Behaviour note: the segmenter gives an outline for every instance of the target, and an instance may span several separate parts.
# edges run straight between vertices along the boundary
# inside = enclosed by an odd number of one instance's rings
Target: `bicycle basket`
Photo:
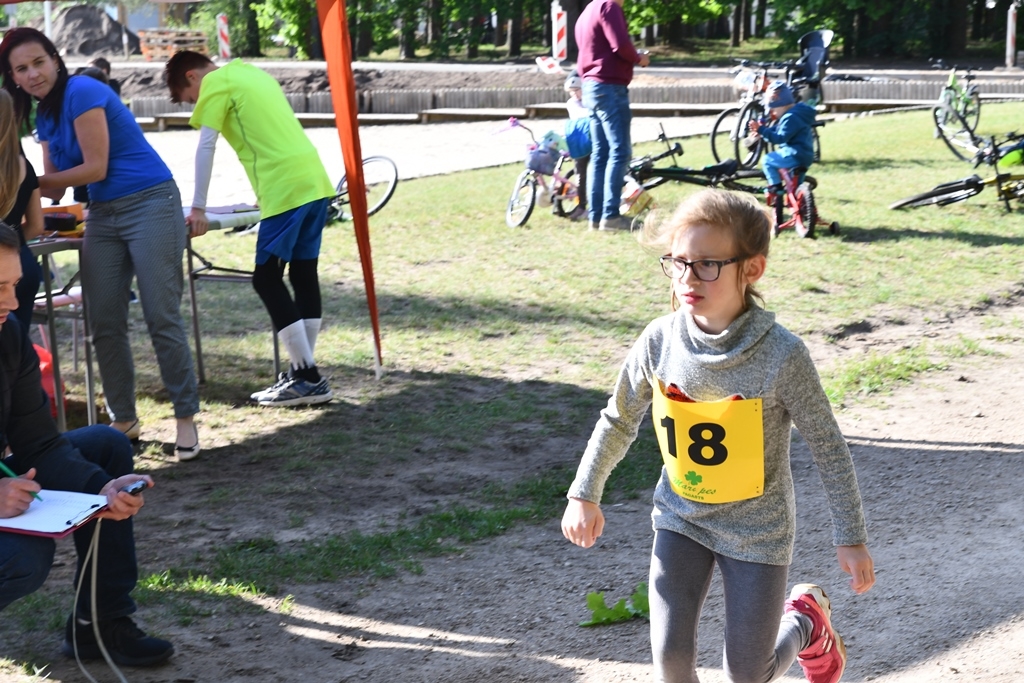
[[[748,68],[744,68],[739,71],[734,79],[734,87],[740,92],[752,91],[756,88],[758,79],[754,70]]]
[[[559,157],[559,152],[555,149],[542,145],[534,148],[528,151],[526,162],[526,167],[535,172],[544,175],[553,175],[555,170],[556,164]]]

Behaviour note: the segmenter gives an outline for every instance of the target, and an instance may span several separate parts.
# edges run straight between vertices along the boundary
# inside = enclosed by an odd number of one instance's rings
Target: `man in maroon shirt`
[[[630,128],[631,118],[627,86],[632,79],[634,65],[646,66],[651,62],[646,52],[638,52],[630,39],[622,6],[624,0],[594,0],[584,8],[575,26],[575,38],[579,48],[577,70],[583,81],[583,105],[591,111],[591,134],[593,145],[590,168],[591,181],[588,185],[589,225],[591,229],[610,230],[629,230],[632,222],[619,214],[620,197],[631,154]]]

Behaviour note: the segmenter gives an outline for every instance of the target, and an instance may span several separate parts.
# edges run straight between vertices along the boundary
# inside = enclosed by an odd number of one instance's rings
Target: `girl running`
[[[797,584],[785,599],[795,533],[795,498],[789,458],[791,424],[795,424],[809,445],[829,501],[839,564],[856,594],[870,590],[875,578],[853,462],[804,344],[755,302],[761,299],[753,285],[764,275],[770,242],[770,217],[750,197],[709,189],[687,198],[664,225],[655,227],[644,241],[660,249],[662,269],[671,279],[672,314],[653,321],[630,350],[609,403],[601,413],[570,490],[561,528],[567,540],[589,548],[603,532],[604,519],[599,505],[606,479],[632,443],[649,406],[665,464],[654,495],[653,523],[655,536],[650,572],[651,641],[657,682],[696,683],[696,640],[698,619],[717,563],[723,579],[726,617],[723,669],[731,682],[767,683],[784,674],[796,658],[810,683],[837,683],[846,665],[845,647],[830,623],[830,603],[823,590],[813,584]]]

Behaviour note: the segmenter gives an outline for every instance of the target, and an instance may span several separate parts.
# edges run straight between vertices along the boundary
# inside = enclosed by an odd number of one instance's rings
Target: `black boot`
[[[174,646],[168,641],[148,636],[138,628],[130,617],[124,616],[100,622],[99,627],[104,646],[113,661],[119,665],[141,667],[152,666],[167,660],[174,652]],[[84,624],[80,622],[74,626],[74,639],[77,643],[78,657],[82,660],[95,660],[103,657],[91,623]],[[67,621],[65,637],[61,650],[64,655],[71,658],[75,657],[72,630],[75,617],[71,615]]]

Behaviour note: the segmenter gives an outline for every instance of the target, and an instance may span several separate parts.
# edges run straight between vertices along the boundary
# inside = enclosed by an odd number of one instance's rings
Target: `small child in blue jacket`
[[[769,87],[767,93],[769,110],[775,123],[769,126],[757,120],[751,122],[750,127],[751,131],[775,146],[775,150],[766,154],[763,163],[763,169],[770,185],[769,190],[782,195],[782,180],[779,172],[780,168],[792,169],[800,167],[807,168],[811,166],[814,160],[813,139],[812,129],[816,115],[816,109],[802,102],[796,102],[791,88],[784,81],[775,81]]]

